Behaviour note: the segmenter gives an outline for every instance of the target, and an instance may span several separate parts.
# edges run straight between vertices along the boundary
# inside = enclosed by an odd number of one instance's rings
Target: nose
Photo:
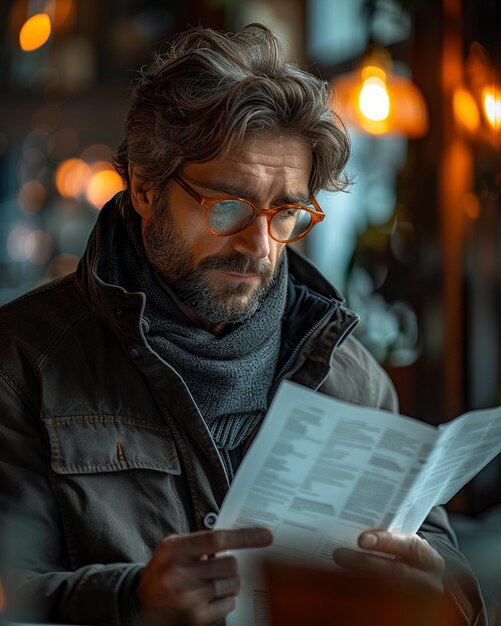
[[[262,215],[258,215],[256,219],[246,228],[242,231],[233,236],[232,247],[239,252],[244,253],[257,259],[267,258],[270,252],[270,238],[268,232],[268,225],[266,216]]]

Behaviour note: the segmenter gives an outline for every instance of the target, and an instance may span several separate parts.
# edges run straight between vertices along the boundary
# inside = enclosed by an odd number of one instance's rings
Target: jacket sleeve
[[[10,619],[26,621],[38,621],[89,624],[107,624],[127,626],[135,622],[131,601],[133,590],[141,565],[128,563],[89,565],[71,572],[61,516],[65,514],[58,509],[49,480],[49,468],[46,435],[39,419],[36,407],[10,377],[0,369],[0,550],[3,582],[6,592],[6,608]]]
[[[446,567],[445,574],[445,581],[446,591],[450,594],[459,614],[467,626],[487,626],[488,621],[482,595],[478,583],[465,558],[459,551],[455,535],[450,525],[447,514],[443,507],[438,506],[433,508],[420,528],[417,534],[427,541],[444,559]]]

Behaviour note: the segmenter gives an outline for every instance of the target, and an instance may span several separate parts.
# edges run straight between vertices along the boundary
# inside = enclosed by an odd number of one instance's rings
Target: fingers
[[[419,583],[442,593],[444,588],[443,583],[443,577],[445,569],[445,563],[442,557],[425,541],[418,536],[390,531],[378,530],[372,530],[364,533],[359,537],[359,546],[365,550],[375,551],[376,554],[348,549],[339,549],[334,552],[333,557],[337,564],[349,570],[373,577],[386,577],[398,580]],[[385,558],[383,554],[387,554],[389,558]]]
[[[234,577],[221,579],[217,579],[213,581],[213,599],[216,600],[229,596],[236,596],[240,590],[240,585],[241,583],[239,575]]]
[[[161,544],[170,559],[178,557],[189,559],[199,559],[204,555],[212,555],[222,551],[238,549],[264,547],[272,543],[272,533],[266,528],[243,528],[239,529],[204,531],[195,532],[187,535],[172,535],[163,540]]]
[[[433,571],[443,569],[444,565],[443,558],[425,541],[417,535],[411,535],[394,531],[378,530],[372,530],[361,534],[358,543],[361,548],[397,556],[411,566],[426,571]]]
[[[223,556],[207,560],[190,562],[189,569],[191,576],[197,579],[214,580],[236,576],[238,572],[237,559],[232,556]]]
[[[192,581],[188,587],[180,586],[178,591],[171,601],[171,605],[178,609],[183,610],[189,609],[197,606],[219,601],[223,598],[230,597],[238,595],[241,585],[240,577],[237,575],[232,577],[202,581]]]
[[[180,623],[200,626],[207,625],[222,619],[234,608],[234,597],[239,593],[241,584],[235,557],[228,555],[221,555],[211,559],[206,557],[230,550],[264,547],[272,542],[272,533],[265,528],[246,528],[241,529],[202,531],[184,535],[172,535],[164,539],[158,547],[149,563],[141,570],[136,594],[139,604],[148,624],[154,624],[156,620],[165,623]]]

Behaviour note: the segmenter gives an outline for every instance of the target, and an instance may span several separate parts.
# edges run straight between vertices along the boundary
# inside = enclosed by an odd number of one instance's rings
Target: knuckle
[[[181,539],[182,536],[178,534],[172,534],[163,538],[160,543],[160,546],[167,546],[177,542]]]
[[[182,544],[184,538],[183,535],[173,534],[162,539],[157,548],[156,553],[160,555],[164,558],[166,557],[173,556],[179,549]]]
[[[420,537],[416,535],[412,535],[409,540],[409,546],[412,556],[416,557],[419,561],[425,559],[428,555],[429,547]]]
[[[212,553],[216,553],[224,549],[225,541],[225,536],[224,531],[208,531],[208,542],[209,548]]]
[[[411,548],[414,554],[418,560],[423,561],[429,561],[431,556],[434,551],[429,545],[429,544],[416,535],[413,535],[411,543]]]
[[[425,540],[416,535],[413,538],[412,549],[413,547],[413,555],[417,562],[423,565],[427,569],[432,569],[441,572],[445,571],[445,561],[441,555]]]

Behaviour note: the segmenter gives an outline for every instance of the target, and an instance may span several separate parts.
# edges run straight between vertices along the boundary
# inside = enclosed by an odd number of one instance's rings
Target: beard
[[[195,264],[190,246],[177,229],[168,206],[155,202],[153,208],[153,217],[144,232],[144,245],[149,260],[165,283],[173,290],[180,301],[207,321],[217,323],[240,323],[249,319],[259,308],[275,285],[277,272],[280,265],[280,258],[273,270],[269,261],[240,253],[222,257],[216,256],[205,257]],[[244,281],[217,285],[213,279],[213,270],[225,272],[257,274],[260,278],[258,285],[250,285]]]

